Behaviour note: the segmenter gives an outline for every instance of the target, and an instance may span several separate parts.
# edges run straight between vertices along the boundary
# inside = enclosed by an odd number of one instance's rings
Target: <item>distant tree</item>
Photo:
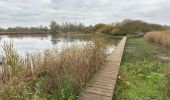
[[[100,23],[98,24],[96,24],[93,29],[94,32],[99,32],[100,30],[101,29],[107,26],[105,25],[107,24]]]
[[[83,32],[85,28],[85,26],[81,23],[77,23],[79,24],[75,23],[70,23],[66,22],[59,25],[60,24],[58,24],[54,21],[52,21],[49,27],[50,27],[50,32],[53,33],[57,33],[64,32],[62,33],[73,32]]]
[[[60,27],[55,21],[51,21],[51,24],[49,25],[50,29],[50,33],[59,33],[60,29]]]
[[[99,30],[100,33],[109,34],[113,34],[112,31],[114,28],[114,26],[110,25],[106,25],[104,26],[100,29]]]
[[[87,27],[86,26],[83,32],[86,33],[93,33],[93,26],[91,25]]]
[[[123,35],[128,34],[136,34],[145,33],[150,31],[163,30],[164,29],[163,26],[156,24],[151,24],[138,20],[124,20],[123,22],[118,25],[115,26],[119,29],[119,32],[118,33]]]
[[[0,32],[4,32],[6,30],[4,28],[0,28]]]
[[[38,27],[24,27],[18,26],[14,27],[10,27],[6,29],[3,29],[4,32],[38,32],[47,31],[45,32],[49,31],[48,27],[45,26],[44,28],[42,25]]]
[[[46,26],[44,26],[40,25],[39,28],[40,31],[49,31],[48,27]]]
[[[133,20],[128,19],[124,20],[122,22],[109,24],[105,24],[101,23],[97,24],[93,27],[94,26],[88,27],[85,28],[85,33],[94,33],[99,32],[105,34],[123,35],[132,34],[137,34],[135,35],[142,33],[144,33],[155,30],[164,30],[165,28],[165,26],[163,26],[156,24],[152,24],[138,20]]]

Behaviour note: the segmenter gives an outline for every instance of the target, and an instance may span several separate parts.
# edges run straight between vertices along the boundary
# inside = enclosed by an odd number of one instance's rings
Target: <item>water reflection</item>
[[[9,42],[13,42],[13,44],[16,49],[19,53],[19,54],[23,55],[27,52],[31,53],[32,52],[40,51],[41,52],[45,50],[45,49],[52,48],[56,48],[60,51],[61,51],[66,48],[72,45],[73,44],[79,45],[83,45],[90,41],[92,36],[90,35],[57,35],[39,34],[36,34],[32,35],[0,35],[0,44],[2,47],[5,41]],[[113,45],[114,41],[114,39],[110,38],[112,39],[105,39],[110,42],[107,43]],[[108,47],[108,52],[113,51],[114,47],[115,46],[112,46]],[[1,46],[0,49],[1,55],[3,52],[3,50]]]

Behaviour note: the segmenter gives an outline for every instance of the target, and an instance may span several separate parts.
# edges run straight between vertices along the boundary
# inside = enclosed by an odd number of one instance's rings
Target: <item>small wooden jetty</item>
[[[112,54],[108,56],[105,63],[101,68],[94,76],[89,82],[90,83],[87,83],[85,87],[79,95],[77,99],[80,100],[112,100],[114,91],[114,86],[115,88],[116,81],[118,74],[121,61],[121,60],[123,53],[126,41],[126,37],[123,37],[123,38],[117,46]]]

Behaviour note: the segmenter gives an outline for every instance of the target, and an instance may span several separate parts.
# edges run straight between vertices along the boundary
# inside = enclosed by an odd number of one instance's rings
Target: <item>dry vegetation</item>
[[[65,49],[62,53],[58,53],[57,50],[45,50],[43,56],[38,53],[32,54],[28,54],[26,58],[27,59],[24,59],[20,58],[15,49],[14,49],[12,44],[5,44],[3,48],[4,48],[5,54],[5,59],[1,68],[2,68],[0,76],[1,80],[0,89],[0,96],[1,100],[44,100],[48,99],[63,100],[74,100],[77,94],[80,89],[90,78],[99,68],[102,63],[103,63],[106,56],[105,47],[105,43],[104,45],[103,39],[98,36],[94,38],[94,43],[90,43],[84,46],[80,47],[78,47],[74,45],[69,48]]]
[[[170,48],[170,31],[152,31],[154,32],[149,32],[145,35],[144,39],[145,37],[145,40],[151,42],[156,43],[164,47],[166,47]]]

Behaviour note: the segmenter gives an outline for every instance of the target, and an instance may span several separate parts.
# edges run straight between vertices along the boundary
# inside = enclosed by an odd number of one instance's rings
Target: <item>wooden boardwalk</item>
[[[123,38],[117,46],[112,54],[108,56],[105,63],[101,68],[94,76],[89,82],[86,86],[82,91],[78,97],[78,100],[112,100],[112,98],[117,77],[120,65],[122,56],[124,49],[126,41],[126,37],[123,37]]]

